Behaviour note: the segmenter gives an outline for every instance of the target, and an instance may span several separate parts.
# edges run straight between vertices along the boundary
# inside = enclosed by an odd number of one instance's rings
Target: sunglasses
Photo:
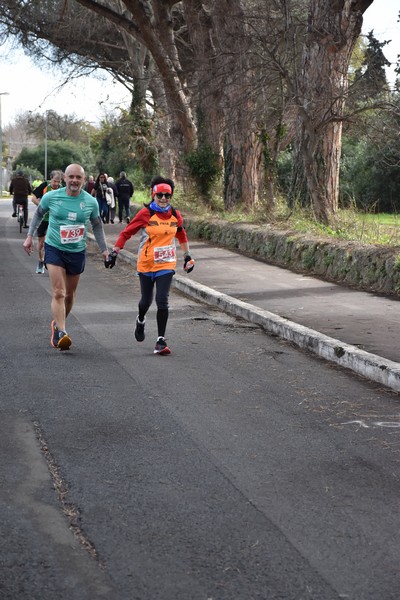
[[[156,193],[157,199],[161,200],[163,197],[164,195],[166,199],[170,199],[171,198],[171,194],[169,193]]]

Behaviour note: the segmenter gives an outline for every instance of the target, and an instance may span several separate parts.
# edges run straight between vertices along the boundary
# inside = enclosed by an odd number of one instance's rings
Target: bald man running
[[[48,192],[43,196],[33,216],[26,239],[23,245],[26,252],[30,255],[33,250],[33,237],[45,214],[49,211],[49,225],[45,240],[45,252],[44,261],[49,274],[52,295],[51,308],[53,319],[51,325],[51,345],[61,350],[68,350],[72,342],[66,330],[66,320],[73,306],[81,273],[84,271],[86,258],[86,242],[87,226],[90,220],[96,241],[105,261],[109,257],[102,223],[100,218],[97,200],[83,190],[85,175],[83,167],[77,164],[72,164],[67,167],[64,176],[66,187]]]

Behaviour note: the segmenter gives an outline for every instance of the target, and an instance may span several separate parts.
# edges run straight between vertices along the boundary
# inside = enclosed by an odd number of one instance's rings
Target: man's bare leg
[[[50,264],[47,265],[50,280],[52,293],[51,310],[53,318],[58,330],[62,331],[66,331],[66,320],[72,309],[76,295],[76,290],[80,279],[80,275],[68,275],[63,267]]]

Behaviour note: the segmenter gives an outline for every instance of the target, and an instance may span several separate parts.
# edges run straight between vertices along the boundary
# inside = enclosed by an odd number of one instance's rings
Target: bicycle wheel
[[[23,227],[23,213],[20,211],[19,210],[18,216],[19,228],[21,234]]]

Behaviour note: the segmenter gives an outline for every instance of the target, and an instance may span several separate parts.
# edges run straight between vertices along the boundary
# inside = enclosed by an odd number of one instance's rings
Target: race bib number
[[[63,244],[76,243],[82,240],[84,236],[85,229],[85,225],[73,225],[69,226],[60,226],[60,235],[61,243]]]
[[[168,245],[170,246],[156,247],[154,249],[154,263],[176,262],[176,248],[172,245]]]

